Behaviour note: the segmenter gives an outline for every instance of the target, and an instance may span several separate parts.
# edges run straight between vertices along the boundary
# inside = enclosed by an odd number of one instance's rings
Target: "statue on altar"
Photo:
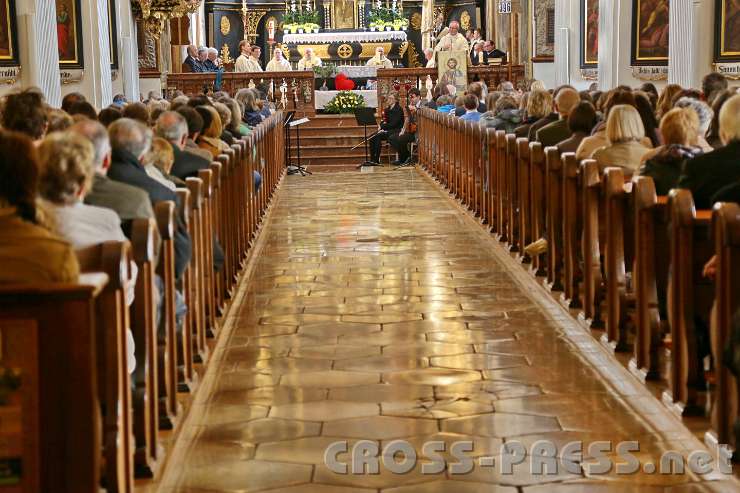
[[[389,69],[393,68],[392,62],[385,56],[385,50],[382,46],[378,46],[375,50],[375,54],[365,65],[378,68]]]

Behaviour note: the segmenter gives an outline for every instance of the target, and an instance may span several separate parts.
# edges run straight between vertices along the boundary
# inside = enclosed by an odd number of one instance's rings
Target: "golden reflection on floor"
[[[670,491],[732,491],[736,486],[716,473],[702,476],[692,472],[681,474],[590,474],[577,466],[596,461],[587,449],[591,442],[638,440],[641,452],[634,454],[641,462],[657,462],[661,452],[674,449],[684,456],[702,445],[635,382],[590,337],[559,311],[545,309],[534,281],[522,285],[521,268],[502,258],[502,251],[427,180],[414,170],[371,173],[340,173],[288,178],[279,194],[252,277],[230,312],[215,358],[180,437],[178,447],[160,483],[159,491],[197,493],[271,491],[299,493],[406,492],[551,492],[659,491],[672,484]],[[334,442],[346,440],[350,448],[360,440],[371,440],[381,448],[397,439],[406,440],[418,453],[418,465],[405,474],[394,474],[381,464],[379,475],[336,474],[324,463],[325,450]],[[448,446],[442,457],[456,463],[448,450],[454,442],[470,440],[475,467],[469,474],[424,474],[421,467],[432,460],[423,443],[438,441]],[[549,440],[558,450],[556,474],[538,474],[532,469],[539,458],[526,458],[508,474],[500,466],[503,442],[529,449],[540,440]],[[582,456],[563,449],[571,441],[584,441]],[[479,457],[493,458],[494,466],[479,466]],[[338,454],[339,461],[349,461],[348,454]]]

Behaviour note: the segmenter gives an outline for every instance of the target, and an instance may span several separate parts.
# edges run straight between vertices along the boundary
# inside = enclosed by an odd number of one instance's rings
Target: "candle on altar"
[[[478,59],[480,64],[483,64],[484,62],[484,58],[483,53],[482,51],[478,53]]]

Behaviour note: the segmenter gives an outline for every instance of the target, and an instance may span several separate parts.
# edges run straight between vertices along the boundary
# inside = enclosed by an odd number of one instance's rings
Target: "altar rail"
[[[398,92],[402,102],[406,97],[406,91],[412,87],[428,87],[430,91],[438,81],[438,68],[404,68],[402,69],[379,69],[377,73],[378,87],[378,107],[384,107],[385,96],[390,92]],[[481,81],[485,82],[490,90],[494,90],[501,82],[510,81],[516,85],[525,79],[525,69],[523,65],[488,65],[484,66],[471,66],[467,68],[468,82]],[[427,84],[428,76],[431,80],[431,84]]]
[[[313,71],[292,71],[286,72],[241,73],[228,72],[222,75],[221,89],[233,96],[239,89],[263,83],[272,88],[271,102],[279,103],[281,96],[279,89],[283,81],[288,85],[287,109],[310,114],[315,114],[315,77]],[[399,69],[381,69],[377,71],[379,107],[383,107],[384,97],[391,91],[399,92],[401,99],[405,99],[408,88],[415,87],[426,88],[428,77],[431,81],[430,90],[439,78],[437,68],[403,68]],[[468,82],[484,81],[492,91],[502,82],[510,81],[516,85],[525,79],[525,70],[523,65],[508,65],[492,66],[468,66]],[[167,97],[172,97],[177,90],[187,95],[214,92],[216,73],[172,73],[167,75],[166,90]]]
[[[258,85],[262,83],[267,84],[268,90],[272,84],[273,93],[271,100],[278,103],[281,99],[280,86],[285,82],[288,88],[287,100],[289,110],[296,110],[310,113],[314,113],[314,94],[315,88],[314,75],[313,71],[292,71],[284,72],[241,73],[229,72],[223,73],[221,89],[233,97],[239,89],[246,88],[251,84]],[[215,87],[216,73],[171,73],[167,75],[166,93],[169,98],[177,91],[181,91],[187,95],[206,93],[210,94],[214,92]]]

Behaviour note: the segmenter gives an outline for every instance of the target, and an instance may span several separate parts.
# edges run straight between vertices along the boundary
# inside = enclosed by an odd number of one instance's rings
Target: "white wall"
[[[554,88],[557,84],[556,79],[555,64],[551,62],[549,63],[532,63],[533,73],[533,78],[540,81],[544,83],[546,87],[550,88]]]

